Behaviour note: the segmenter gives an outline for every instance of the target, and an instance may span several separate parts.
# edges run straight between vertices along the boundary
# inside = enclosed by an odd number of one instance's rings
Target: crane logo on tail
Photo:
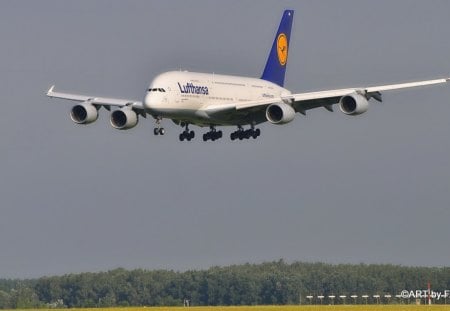
[[[287,37],[284,33],[280,33],[277,39],[277,50],[278,60],[281,66],[285,66],[287,62],[288,54],[288,42]]]

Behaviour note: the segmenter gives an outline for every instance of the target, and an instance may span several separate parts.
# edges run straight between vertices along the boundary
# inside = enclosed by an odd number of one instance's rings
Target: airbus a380
[[[292,93],[284,87],[285,76],[291,31],[294,14],[294,10],[286,10],[283,15],[261,78],[257,78],[188,72],[166,72],[156,77],[149,86],[142,101],[129,100],[56,92],[53,85],[47,92],[47,96],[79,102],[71,109],[70,114],[72,121],[78,124],[90,124],[97,120],[99,108],[104,107],[109,111],[114,107],[110,117],[110,123],[114,129],[127,130],[136,126],[140,117],[152,116],[156,121],[153,135],[164,135],[165,131],[161,124],[162,119],[170,119],[185,129],[179,136],[180,141],[191,141],[195,136],[194,131],[188,129],[190,124],[211,129],[202,135],[204,141],[212,141],[222,138],[222,131],[215,129],[219,126],[234,126],[238,129],[230,134],[231,140],[255,139],[262,133],[256,126],[267,121],[273,124],[285,124],[291,122],[297,113],[305,115],[308,110],[321,107],[333,112],[333,105],[338,104],[344,114],[355,116],[367,112],[370,98],[382,102],[382,92],[445,83],[450,82],[450,78],[439,79],[380,86],[351,88],[302,93]]]

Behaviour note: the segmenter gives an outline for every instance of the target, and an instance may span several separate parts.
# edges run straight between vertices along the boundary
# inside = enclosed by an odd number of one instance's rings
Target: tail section
[[[285,77],[286,68],[288,57],[288,51],[291,31],[294,14],[294,10],[285,10],[278,30],[262,76],[261,78],[268,81],[278,84],[279,86],[283,86]]]

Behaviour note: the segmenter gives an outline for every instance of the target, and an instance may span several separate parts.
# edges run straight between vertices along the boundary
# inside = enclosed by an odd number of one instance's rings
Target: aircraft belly
[[[163,108],[159,109],[153,109],[153,113],[155,113],[165,118],[184,120],[187,119],[198,119],[196,118],[204,119],[205,116],[201,115],[198,114],[198,110],[194,109],[182,108]]]
[[[163,108],[165,109],[159,108],[161,109],[153,109],[152,114],[160,115],[164,118],[185,122],[201,126],[207,126],[211,125],[224,126],[247,125],[252,123],[259,124],[267,121],[264,112],[259,113],[245,114],[234,114],[219,116],[212,117],[208,115],[205,111],[185,108]]]

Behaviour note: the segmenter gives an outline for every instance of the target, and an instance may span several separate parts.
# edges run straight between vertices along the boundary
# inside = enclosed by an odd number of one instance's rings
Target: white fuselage
[[[290,94],[288,90],[270,82],[260,79],[223,75],[187,72],[167,72],[156,77],[151,84],[145,95],[144,104],[146,111],[155,117],[169,118],[179,122],[186,122],[202,126],[211,125],[243,125],[251,123],[260,123],[266,121],[264,115],[258,114],[249,115],[236,113],[218,116],[210,116],[204,108],[213,105],[219,107],[235,103],[269,100]]]

